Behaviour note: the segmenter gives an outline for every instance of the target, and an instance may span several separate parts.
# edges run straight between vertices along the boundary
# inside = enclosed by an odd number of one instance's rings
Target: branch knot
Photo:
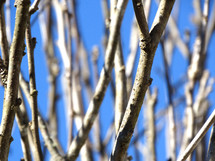
[[[29,94],[32,96],[37,96],[38,95],[38,91],[35,89]]]

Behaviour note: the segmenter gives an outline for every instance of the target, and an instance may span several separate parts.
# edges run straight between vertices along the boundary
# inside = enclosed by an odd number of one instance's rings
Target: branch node
[[[10,143],[14,140],[12,136],[11,135],[9,142]]]
[[[31,46],[33,50],[36,46],[37,40],[36,42],[36,37],[33,37],[31,40]]]
[[[150,49],[150,46],[148,45],[151,45],[151,37],[149,36],[145,38],[140,38],[140,42],[139,45],[141,50],[147,49],[146,48],[146,47]]]
[[[148,85],[149,87],[152,83],[153,79],[151,77],[148,81]]]
[[[35,89],[29,94],[32,96],[37,96],[38,95],[38,91]]]
[[[17,98],[15,104],[15,106],[20,106],[22,103],[22,99],[21,98]]]

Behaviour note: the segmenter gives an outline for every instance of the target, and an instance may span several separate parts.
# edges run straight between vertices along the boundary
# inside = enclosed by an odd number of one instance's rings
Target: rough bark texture
[[[9,150],[10,144],[13,139],[12,140],[11,133],[12,129],[14,120],[15,112],[21,102],[20,101],[17,97],[18,93],[19,78],[20,66],[23,54],[24,48],[24,41],[26,25],[28,15],[28,11],[30,3],[30,1],[28,0],[17,0],[15,5],[17,6],[16,17],[15,27],[13,41],[10,49],[9,64],[8,74],[7,87],[5,91],[5,98],[3,106],[3,114],[1,123],[0,136],[0,160],[3,161],[7,161]]]
[[[152,81],[150,77],[152,64],[156,50],[162,34],[165,28],[175,0],[161,0],[156,16],[152,25],[152,29],[149,35],[147,24],[144,13],[142,1],[138,0],[133,0],[133,4],[140,31],[140,46],[141,52],[137,72],[134,84],[130,98],[124,116],[119,132],[117,136],[111,156],[111,161],[122,161],[127,151],[137,120],[144,99],[145,93]]]

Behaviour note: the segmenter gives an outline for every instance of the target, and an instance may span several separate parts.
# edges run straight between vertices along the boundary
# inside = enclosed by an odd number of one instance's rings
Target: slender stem
[[[32,125],[31,130],[32,128],[33,141],[36,149],[37,157],[38,157],[37,159],[38,161],[42,161],[43,159],[42,152],[40,144],[39,134],[38,127],[38,121],[37,96],[38,92],[36,89],[35,71],[34,58],[34,48],[36,44],[36,42],[35,38],[31,38],[31,32],[30,23],[30,19],[28,19],[28,21],[26,31],[26,39],[27,51],[28,59],[29,77],[30,96],[30,99],[31,97],[30,103],[32,111]]]
[[[209,147],[208,145],[209,149],[208,147],[207,161],[213,161],[213,160],[215,157],[215,125],[214,123],[211,131],[211,134],[209,142]]]
[[[0,6],[0,43],[2,55],[3,61],[4,59],[4,63],[7,67],[8,66],[9,60],[9,49],[7,37],[6,31],[5,20],[4,10],[4,6],[2,3]]]
[[[195,148],[205,135],[208,130],[209,130],[210,126],[214,123],[215,119],[215,109],[210,116],[199,131],[190,143],[185,150],[179,157],[177,161],[185,161],[188,157],[193,151]]]
[[[114,61],[115,63],[115,73],[116,83],[116,87],[115,92],[116,90],[115,105],[115,127],[116,135],[118,131],[123,118],[126,106],[127,100],[127,94],[126,83],[125,68],[124,64],[122,51],[121,47],[121,43],[120,39],[119,39],[117,47]]]
[[[168,110],[168,129],[169,134],[168,137],[170,138],[166,140],[169,140],[169,146],[170,154],[170,158],[174,161],[176,160],[176,132],[175,117],[174,113],[173,100],[172,96],[173,96],[172,92],[173,90],[171,84],[171,82],[169,76],[169,69],[167,61],[166,51],[164,45],[164,41],[161,42],[163,56],[163,60],[165,68],[165,75],[166,83],[168,94],[168,105],[169,103]]]
[[[25,108],[24,101],[17,110],[16,113],[16,119],[20,132],[21,138],[21,142],[23,154],[25,160],[28,161],[32,161],[31,156],[31,151],[30,153],[31,148],[33,149],[34,147],[29,148],[31,147],[30,146],[28,137],[28,135],[30,139],[31,135],[28,132],[30,131],[29,128],[28,124],[29,122],[26,111],[25,112]],[[23,101],[23,97],[20,89],[18,94],[19,96]]]
[[[150,160],[155,161],[157,160],[156,157],[155,145],[156,135],[155,117],[155,106],[157,102],[157,98],[158,92],[157,87],[152,95],[150,92],[150,89],[147,90],[146,109],[147,107],[147,124],[146,129],[147,127],[147,132],[146,134],[148,139],[147,144],[149,150],[148,151],[150,158]],[[139,136],[141,136],[140,134]]]
[[[97,115],[106,90],[109,82],[110,82],[110,78],[113,65],[114,56],[117,44],[118,37],[122,20],[128,0],[123,0],[125,1],[119,1],[116,11],[116,15],[115,18],[111,24],[110,34],[108,43],[106,53],[105,63],[100,75],[100,79],[99,80],[96,88],[95,93],[91,101],[86,114],[83,121],[83,124],[79,131],[77,135],[72,142],[68,152],[68,160],[75,160],[77,157],[81,148],[85,142],[89,133],[90,130]]]

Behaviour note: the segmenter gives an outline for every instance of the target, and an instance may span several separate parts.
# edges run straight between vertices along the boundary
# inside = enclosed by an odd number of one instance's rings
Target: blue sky
[[[104,30],[104,24],[101,1],[95,0],[88,1],[82,0],[77,0],[78,8],[78,24],[80,28],[80,33],[88,54],[89,58],[91,58],[91,52],[94,45],[98,45],[101,53],[99,59],[98,65],[100,71],[103,65],[103,51],[102,42]],[[37,45],[35,51],[36,78],[37,84],[37,90],[39,91],[38,98],[38,103],[39,109],[43,117],[47,118],[48,96],[48,80],[47,76],[48,72],[43,49],[43,44],[40,33],[40,29],[37,20],[32,27],[32,36],[37,38]],[[167,106],[167,93],[163,75],[164,71],[164,68],[160,44],[159,45],[155,56],[151,76],[153,79],[152,88],[157,87],[159,92],[158,103],[156,107],[156,112]],[[192,5],[192,1],[181,0],[178,23],[179,30],[182,36],[186,29],[191,29],[191,51],[192,49],[197,30],[191,21],[191,17],[194,12]],[[127,61],[127,56],[129,52],[129,46],[131,26],[134,16],[132,4],[132,1],[129,1],[122,25],[121,33],[123,53],[125,62]],[[114,104],[110,87],[108,87],[105,97],[100,109],[100,115],[102,119],[102,137],[104,138],[106,132],[113,118],[113,111],[112,111]],[[170,73],[170,77],[173,84],[187,71],[187,64],[184,58],[178,49],[176,47],[173,57]],[[61,96],[57,104],[57,110],[59,114],[59,119],[60,123],[59,130],[59,139],[63,147],[64,151],[66,151],[67,141],[67,131],[65,121],[64,103]],[[9,161],[18,161],[22,157],[22,153],[19,130],[17,125],[15,122],[12,134],[14,140],[12,143],[9,157]],[[156,142],[158,161],[166,160],[165,139],[165,130],[162,130],[158,135]],[[214,63],[215,58],[214,54],[215,50],[212,44],[215,43],[214,33],[210,44],[206,68],[210,70],[213,77],[215,76]],[[152,23],[157,9],[157,5],[153,0],[149,20],[149,28]],[[28,79],[27,55],[23,59],[21,69],[24,73],[24,77]],[[62,85],[61,78],[63,69],[61,69],[60,77],[58,79],[58,87],[57,91],[60,96],[62,95]],[[141,111],[137,126],[138,130],[143,129],[143,111]],[[11,3],[11,27],[13,31],[14,25],[15,9]],[[0,107],[2,107],[3,102],[3,87],[0,87]],[[134,152],[132,146],[128,150],[128,154],[134,156]],[[215,93],[213,92],[210,96],[211,104],[215,103],[213,100]],[[108,155],[110,154],[113,142],[108,145]],[[182,112],[186,104],[183,104],[177,108]],[[58,52],[57,54],[61,68],[62,66],[62,61]],[[184,93],[184,86],[182,86],[179,95]],[[88,107],[88,101],[84,101],[85,109]],[[183,117],[183,113],[178,113],[179,117]],[[0,108],[0,119],[2,114],[2,108]],[[137,68],[138,60],[136,60],[135,68]],[[161,123],[163,119],[157,121],[157,124]],[[140,141],[145,142],[144,137]],[[28,110],[29,114],[30,117],[30,110]],[[47,156],[46,160],[49,160]]]

